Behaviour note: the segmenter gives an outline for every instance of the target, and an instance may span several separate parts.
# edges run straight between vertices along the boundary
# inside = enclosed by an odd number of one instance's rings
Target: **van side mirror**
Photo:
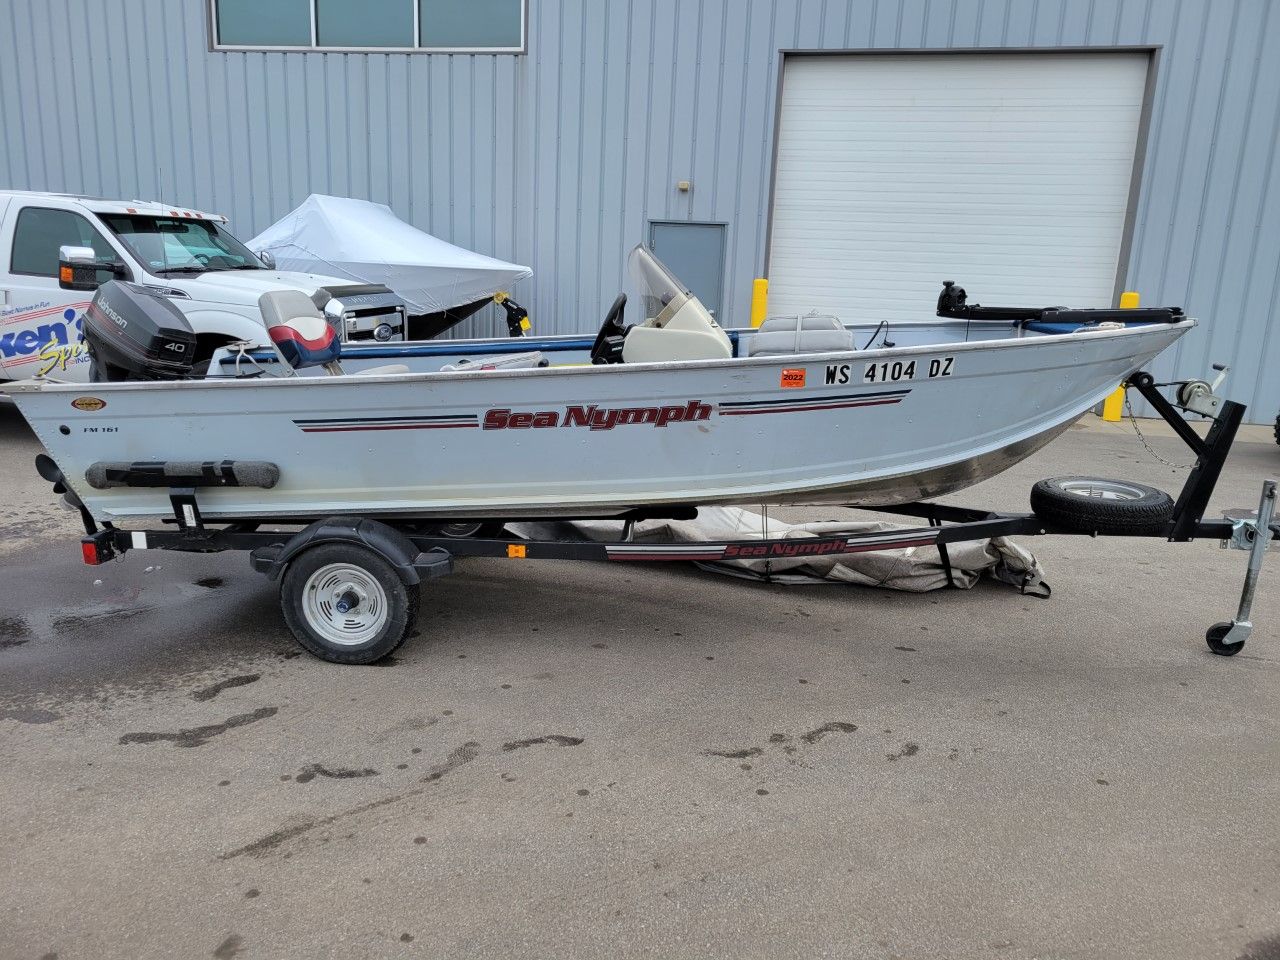
[[[275,270],[277,266],[274,256],[268,251],[257,252],[257,257],[268,270]]]
[[[98,261],[94,250],[90,247],[64,245],[59,248],[59,267],[58,271],[59,287],[63,289],[85,291],[95,290],[100,286],[99,275],[100,271],[108,271],[118,278],[128,278],[127,266],[119,260],[107,261]]]

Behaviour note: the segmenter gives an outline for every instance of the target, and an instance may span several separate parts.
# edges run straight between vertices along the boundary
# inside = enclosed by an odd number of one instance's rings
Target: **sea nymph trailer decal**
[[[798,539],[792,542],[775,542],[756,544],[700,544],[682,545],[660,544],[631,544],[605,547],[610,560],[623,561],[667,560],[716,561],[731,559],[778,559],[852,553],[933,545],[940,530],[923,528],[836,538]]]

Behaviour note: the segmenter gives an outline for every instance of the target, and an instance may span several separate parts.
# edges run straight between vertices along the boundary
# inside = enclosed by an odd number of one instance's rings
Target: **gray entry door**
[[[655,255],[664,262],[713,315],[718,318],[722,301],[725,246],[725,225],[717,223],[655,221],[650,224],[650,245]]]

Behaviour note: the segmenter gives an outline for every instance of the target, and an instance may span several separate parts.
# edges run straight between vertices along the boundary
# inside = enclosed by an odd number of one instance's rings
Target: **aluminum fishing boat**
[[[153,293],[116,283],[101,288],[86,327],[107,331],[89,347],[132,355],[141,379],[87,385],[40,381],[5,387],[80,500],[97,521],[171,515],[173,488],[200,487],[199,506],[205,520],[297,521],[348,514],[365,517],[497,519],[653,515],[701,504],[900,504],[953,492],[995,475],[1042,447],[1195,325],[1176,309],[1130,312],[1047,309],[989,314],[948,285],[940,302],[941,324],[896,333],[881,325],[847,326],[823,317],[773,318],[758,330],[724,331],[670,271],[642,246],[631,253],[631,270],[645,303],[641,323],[625,325],[625,296],[616,300],[596,337],[433,344],[397,348],[400,365],[371,366],[348,344],[346,356],[304,304],[264,295],[276,363],[269,369],[247,356],[225,364],[222,378],[181,379],[181,336],[147,314],[165,306]],[[305,366],[320,376],[291,375]]]

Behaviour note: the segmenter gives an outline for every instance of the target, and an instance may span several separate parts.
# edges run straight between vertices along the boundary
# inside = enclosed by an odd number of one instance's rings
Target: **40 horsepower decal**
[[[530,412],[516,412],[506,408],[496,408],[486,411],[482,425],[484,430],[513,429],[533,429],[563,427],[584,427],[595,431],[610,430],[622,426],[649,424],[655,427],[665,427],[671,423],[703,421],[710,419],[712,407],[697,400],[691,400],[682,405],[631,407],[612,408],[595,405],[567,406],[563,412],[553,410]]]

